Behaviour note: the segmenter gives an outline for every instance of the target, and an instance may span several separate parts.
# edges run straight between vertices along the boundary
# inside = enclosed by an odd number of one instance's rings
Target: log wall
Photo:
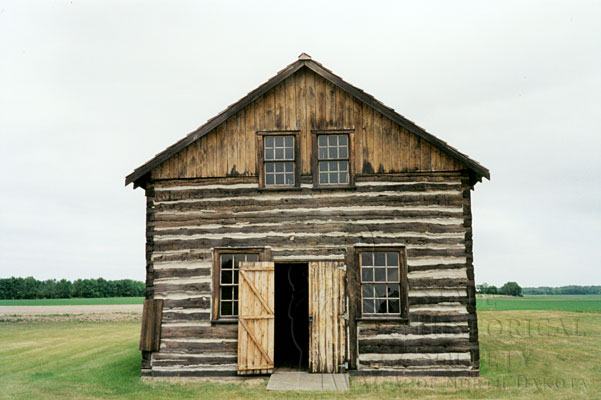
[[[428,142],[409,132],[381,114],[308,69],[304,68],[294,74],[218,127],[164,162],[151,172],[151,179],[203,178],[215,177],[255,176],[257,155],[256,142],[256,132],[260,130],[300,130],[300,161],[302,174],[311,174],[311,129],[333,129],[354,128],[351,138],[354,150],[353,170],[362,173],[389,173],[409,171],[453,171],[465,168],[462,164],[442,152]]]
[[[359,320],[351,348],[358,373],[392,373],[430,375],[477,374],[478,350],[471,238],[471,222],[469,178],[460,172],[433,172],[378,175],[356,175],[356,189],[313,191],[309,176],[304,176],[300,191],[259,191],[256,176],[224,179],[184,179],[151,181],[147,186],[147,297],[164,300],[160,350],[149,355],[143,374],[157,376],[215,376],[236,375],[237,325],[211,324],[212,247],[270,247],[274,262],[325,260],[344,261],[349,247],[374,245],[405,246],[407,254],[409,295],[409,321],[384,323]]]

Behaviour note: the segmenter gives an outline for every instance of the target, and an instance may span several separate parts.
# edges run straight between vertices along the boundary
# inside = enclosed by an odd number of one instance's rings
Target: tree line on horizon
[[[72,281],[65,279],[58,280],[54,279],[44,280],[38,280],[32,277],[22,278],[13,277],[0,279],[0,299],[44,299],[67,298],[88,298],[111,297],[140,297],[145,295],[145,283],[129,279],[113,280],[106,280],[102,278],[92,279],[79,279]]]
[[[536,287],[526,287],[522,288],[515,282],[506,282],[503,286],[498,288],[494,285],[490,285],[486,283],[476,286],[477,293],[482,294],[496,294],[516,296],[531,295],[597,295],[601,294],[601,286],[590,286],[570,285],[558,287],[550,287],[546,286]]]

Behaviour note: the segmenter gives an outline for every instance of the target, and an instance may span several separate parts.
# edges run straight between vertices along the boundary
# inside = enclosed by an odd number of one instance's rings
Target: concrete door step
[[[349,379],[347,374],[310,373],[306,371],[301,371],[289,369],[276,369],[270,378],[267,386],[267,390],[276,391],[345,391],[349,390]]]

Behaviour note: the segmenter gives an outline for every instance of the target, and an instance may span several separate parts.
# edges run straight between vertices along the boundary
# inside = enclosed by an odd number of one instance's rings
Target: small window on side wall
[[[313,158],[313,164],[314,186],[319,187],[331,187],[350,186],[352,183],[351,162],[350,158],[351,150],[351,142],[349,132],[343,132],[313,131],[314,135]]]
[[[377,249],[371,250],[363,250],[359,252],[360,279],[361,293],[361,313],[363,317],[395,317],[408,318],[407,267],[404,249]]]
[[[300,186],[298,158],[298,135],[295,133],[271,133],[259,132],[260,170],[259,180],[261,187],[268,188],[284,188]]]
[[[238,317],[238,307],[239,263],[243,261],[253,262],[265,260],[265,253],[263,249],[219,249],[214,251],[213,270],[213,320],[234,319]]]

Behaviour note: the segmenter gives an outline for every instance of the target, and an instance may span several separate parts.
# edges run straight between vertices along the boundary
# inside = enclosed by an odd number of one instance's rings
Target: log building
[[[489,176],[489,170],[347,82],[304,54],[268,81],[127,176],[126,183],[146,190],[146,292],[140,346],[143,355],[142,376],[215,376],[268,374],[279,365],[298,366],[314,372],[352,371],[357,374],[468,376],[478,375],[479,356],[473,263],[470,193],[476,183]]]

